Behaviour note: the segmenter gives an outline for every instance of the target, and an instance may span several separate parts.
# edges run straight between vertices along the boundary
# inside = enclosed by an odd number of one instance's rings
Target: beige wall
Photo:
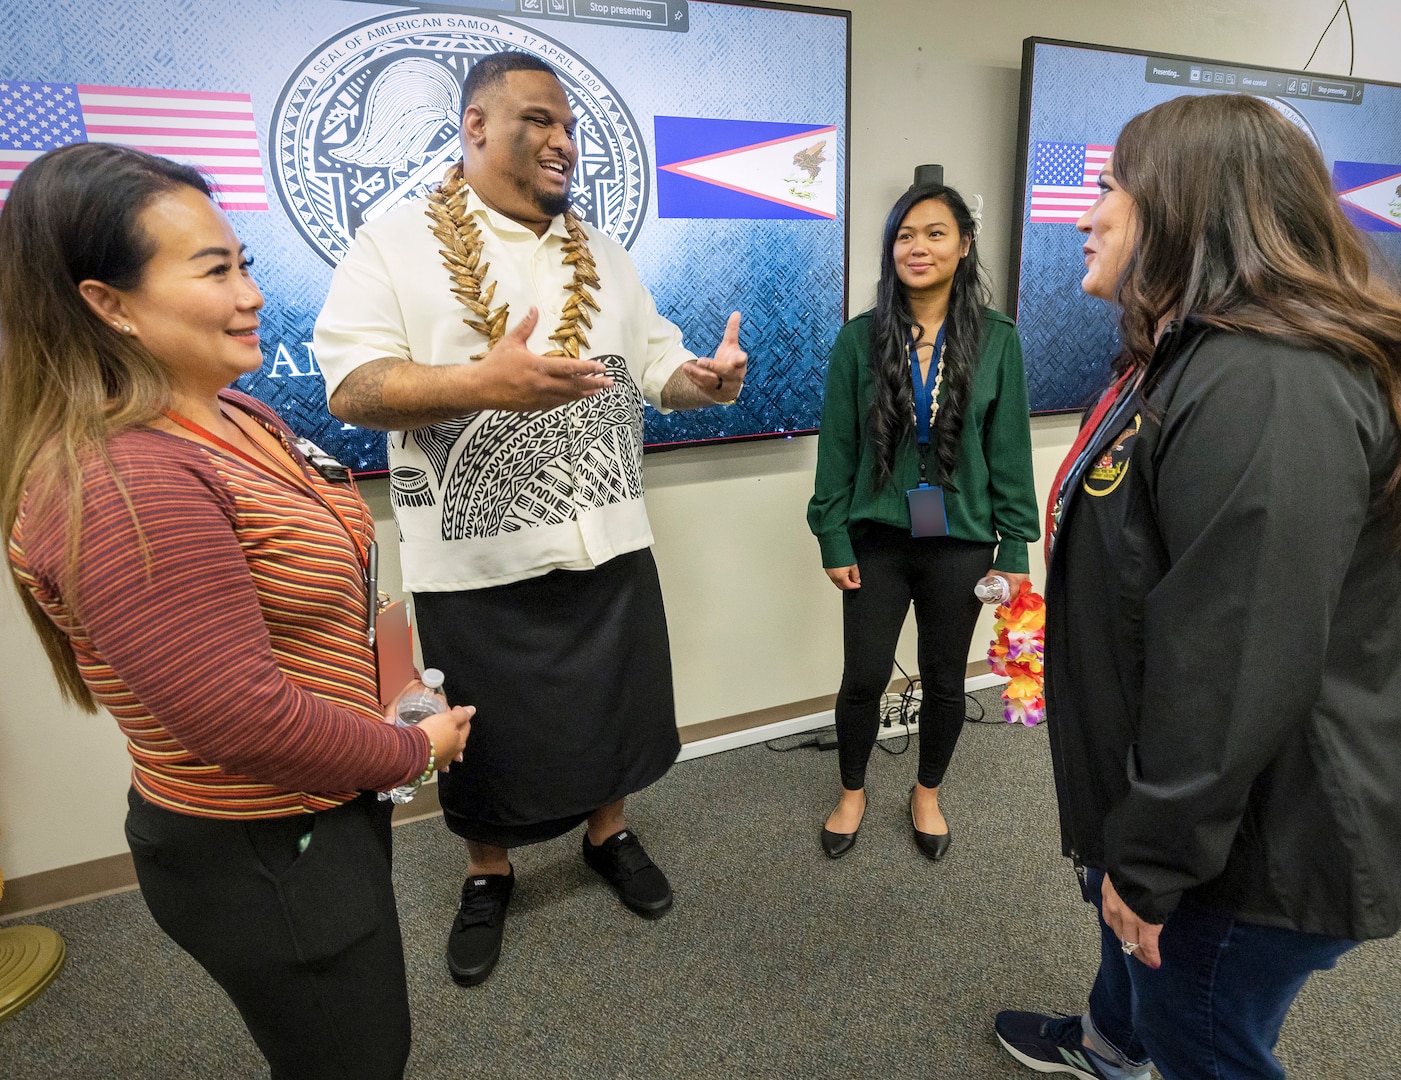
[[[1079,0],[983,0],[977,4],[924,0],[853,0],[851,175],[851,306],[857,311],[869,303],[878,266],[876,245],[881,219],[921,162],[943,163],[949,183],[986,198],[984,251],[999,297],[1005,294],[1021,40],[1036,35],[1226,58],[1266,66],[1301,67],[1335,5],[1307,0]],[[688,724],[833,692],[840,674],[838,593],[826,581],[803,519],[817,444],[809,438],[675,452],[648,457],[646,475],[656,548],[669,611],[680,723]],[[120,852],[128,762],[114,724],[107,715],[88,717],[64,706],[12,594],[0,600],[0,828],[0,868],[14,878]],[[1401,7],[1392,0],[1353,0],[1358,76],[1401,81]],[[1035,466],[1041,495],[1075,431],[1073,419],[1034,420]],[[1314,64],[1316,71],[1347,71],[1347,40],[1336,25]],[[383,482],[366,485],[385,537],[394,536]],[[384,578],[397,582],[397,562],[389,554]],[[973,652],[981,653],[987,634],[980,629]],[[912,658],[908,639],[902,647],[902,663]]]

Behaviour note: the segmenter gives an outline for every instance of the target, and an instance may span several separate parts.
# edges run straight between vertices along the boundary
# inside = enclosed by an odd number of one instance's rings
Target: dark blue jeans
[[[1100,908],[1103,871],[1088,870],[1084,897],[1100,911],[1102,961],[1089,1000],[1090,1016],[1100,1036],[1133,1063],[1151,1059],[1165,1080],[1283,1080],[1285,1074],[1273,1051],[1288,1009],[1312,971],[1328,969],[1357,942],[1239,921],[1228,913],[1185,901],[1165,922],[1159,941],[1162,964],[1156,971],[1122,952],[1120,941],[1104,921]]]

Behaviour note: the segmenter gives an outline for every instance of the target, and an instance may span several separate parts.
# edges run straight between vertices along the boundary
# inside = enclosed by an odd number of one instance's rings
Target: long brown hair
[[[67,513],[65,599],[76,610],[76,586],[82,503],[81,485],[76,482],[83,468],[112,467],[105,446],[110,436],[155,418],[168,403],[170,391],[166,370],[138,341],[97,317],[77,290],[81,280],[97,280],[118,289],[136,288],[155,249],[154,242],[140,229],[139,216],[157,196],[187,185],[209,196],[209,187],[196,170],[131,149],[93,142],[50,151],[27,166],[16,181],[0,216],[0,523],[9,537],[27,489],[33,498],[62,500]],[[24,587],[18,590],[54,670],[64,697],[93,712],[96,705],[81,678],[66,636],[53,624]]]
[[[1371,267],[1367,245],[1343,213],[1321,155],[1308,136],[1273,108],[1248,95],[1215,94],[1175,98],[1133,118],[1124,128],[1113,151],[1113,174],[1138,209],[1139,234],[1118,286],[1122,367],[1145,364],[1152,355],[1157,328],[1164,316],[1189,317],[1226,330],[1278,336],[1334,355],[1351,366],[1369,368],[1387,399],[1395,423],[1401,430],[1401,295]],[[1394,506],[1401,487],[1401,465],[1399,461],[1386,489]]]

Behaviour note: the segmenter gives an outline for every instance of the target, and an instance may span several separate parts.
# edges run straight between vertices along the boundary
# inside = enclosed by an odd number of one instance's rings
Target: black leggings
[[[880,701],[889,686],[900,631],[913,600],[918,634],[917,659],[922,698],[919,715],[919,783],[931,788],[940,786],[964,724],[964,692],[969,647],[981,605],[972,589],[990,568],[995,545],[940,537],[911,537],[907,530],[871,524],[853,539],[861,587],[843,593],[844,668],[835,710],[841,783],[847,790],[863,789],[867,764],[878,734]]]
[[[175,813],[145,801],[131,789],[126,830],[142,894],[156,923],[215,979],[233,1001],[276,1080],[395,1080],[402,1077],[410,1046],[410,1018],[400,931],[390,877],[390,814],[393,806],[369,793],[335,809],[287,818],[240,821],[203,818]],[[310,828],[310,843],[299,854],[298,841]]]

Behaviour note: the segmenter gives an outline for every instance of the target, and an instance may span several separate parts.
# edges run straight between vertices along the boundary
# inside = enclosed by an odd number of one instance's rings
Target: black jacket
[[[1164,334],[1141,390],[1125,392],[1068,476],[1047,582],[1046,693],[1065,854],[1106,870],[1126,903],[1145,921],[1163,922],[1185,895],[1250,921],[1360,940],[1391,935],[1401,924],[1401,564],[1383,490],[1399,455],[1397,431],[1374,377],[1331,356],[1270,338],[1189,326]]]

